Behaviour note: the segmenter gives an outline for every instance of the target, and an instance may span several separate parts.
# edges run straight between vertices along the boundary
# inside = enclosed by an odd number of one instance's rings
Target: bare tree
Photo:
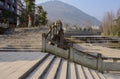
[[[114,22],[114,15],[112,11],[111,12],[107,12],[107,13],[104,17],[102,26],[103,30],[103,34],[106,36],[113,35],[112,30],[113,30]]]

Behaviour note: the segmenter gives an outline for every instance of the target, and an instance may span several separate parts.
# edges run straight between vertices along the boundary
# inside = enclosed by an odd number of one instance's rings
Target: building
[[[17,23],[16,18],[17,20],[17,17],[21,15],[22,4],[21,0],[0,0],[0,20],[3,20],[3,18],[8,20],[10,24],[16,24]]]
[[[23,5],[21,0],[17,0],[17,13],[20,17],[21,16],[23,8]]]
[[[17,0],[17,16],[18,14],[17,19],[17,26],[20,26],[21,22],[20,20],[22,16],[21,17],[23,9],[23,4],[21,0]]]

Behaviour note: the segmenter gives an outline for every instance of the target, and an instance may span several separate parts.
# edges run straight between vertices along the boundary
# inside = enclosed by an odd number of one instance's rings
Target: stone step
[[[12,44],[11,43],[8,43],[6,44],[5,42],[4,44],[0,44],[1,48],[2,46],[7,46],[10,47],[10,46],[16,46],[17,48],[18,46],[29,47],[33,46],[34,47],[34,46],[40,46],[43,45],[41,43],[35,43],[33,42],[33,43],[14,43],[14,44],[12,43]],[[34,43],[34,44],[33,43]]]
[[[23,48],[19,49],[21,48],[13,48],[11,49],[0,49],[0,52],[40,52],[41,50],[41,48],[26,48],[28,49]]]
[[[62,66],[62,62],[63,60],[61,57],[60,64],[59,62],[58,67],[55,74],[54,79],[58,79],[59,75],[60,77],[60,71]]]
[[[29,70],[33,65],[34,67],[34,64],[40,61],[46,56],[49,54],[45,53],[44,54],[39,56],[37,62],[36,60],[29,63],[24,64],[24,65],[11,74],[6,77],[6,79],[9,79],[7,78],[12,79],[16,79],[20,77],[26,70]]]
[[[30,46],[41,46],[42,44],[41,43],[34,43],[34,42],[33,43],[14,43],[14,44],[12,43],[12,44],[11,43],[7,43],[7,44],[0,44],[1,46],[8,46],[9,48],[10,46],[16,46],[17,48],[18,46],[23,46],[23,47],[30,47]],[[34,44],[33,43],[34,43]]]
[[[88,79],[94,79],[92,75],[87,67],[83,67],[83,70],[87,78]]]
[[[8,75],[11,71],[12,73],[13,68],[14,68],[14,69],[19,67],[22,66],[17,64],[21,63],[22,65],[28,62],[20,61],[19,61],[17,62],[12,62],[11,64],[7,64],[7,63],[0,67],[0,71],[1,71],[0,73],[0,77],[4,77],[5,75],[3,74],[7,74]],[[13,66],[14,66],[14,67],[13,67]]]
[[[32,67],[36,62],[37,61],[33,61],[29,63],[27,61],[26,64],[25,64],[18,68],[13,72],[9,75],[7,75],[6,79],[16,79],[20,77],[26,70],[30,69],[30,67]]]
[[[69,66],[68,70],[67,74],[68,72],[68,78],[66,79],[77,79],[76,75],[75,64],[73,62],[69,62],[68,66],[69,64],[68,68]]]
[[[97,73],[96,72],[96,71],[91,69],[90,71],[94,79],[101,79]]]
[[[29,79],[38,79],[43,73],[48,66],[49,64],[55,56],[51,55],[50,56],[46,58],[46,59],[43,63],[39,65],[39,67],[35,69],[35,71],[31,73],[29,77],[26,78]]]
[[[103,74],[96,71],[100,78],[102,79],[106,79],[104,75]]]
[[[50,63],[48,65],[44,71],[39,77],[39,79],[46,79],[46,77],[49,73],[51,68],[53,67],[56,57],[55,55],[54,57]]]
[[[33,44],[36,43],[34,44],[39,43],[42,41],[40,40],[28,40],[30,41],[26,40],[27,41],[23,40],[25,41],[19,40],[18,41],[12,40],[7,40],[9,41],[3,40],[4,41],[0,40],[0,44],[19,44],[21,43],[25,44],[23,43],[29,44]],[[30,37],[29,39],[31,39]],[[32,43],[32,42],[33,42],[34,43]]]
[[[18,39],[14,38],[8,39],[10,38],[6,38],[2,40],[0,38],[1,43],[10,42],[29,42],[30,41],[31,42],[36,40],[41,41],[42,40],[39,36],[38,38],[40,39],[34,38],[27,38],[26,36],[26,39],[24,38],[19,39],[21,38]]]
[[[58,67],[60,68],[58,72],[57,77],[54,79],[66,79],[67,75],[67,61],[64,59],[62,59],[61,65]]]
[[[21,45],[16,45],[18,46],[14,45],[2,45],[1,44],[0,49],[38,49],[43,47],[40,45],[25,45],[27,46]]]
[[[77,65],[77,69],[78,73],[77,71],[78,75],[78,79],[87,79],[84,72],[83,73],[83,69],[82,66],[77,64],[76,67]]]
[[[73,62],[68,61],[62,58],[54,56],[55,55],[51,55],[49,56],[43,61],[42,62],[27,78],[28,79],[106,79],[102,73],[96,71],[80,65]],[[22,77],[21,79],[23,79]]]
[[[55,77],[56,72],[57,74],[57,69],[59,65],[61,58],[59,58],[57,57],[54,62],[51,69],[49,71],[46,77],[46,79],[54,79]]]
[[[36,37],[32,38],[32,35],[31,37],[27,37],[23,38],[22,37],[16,38],[4,38],[0,37],[0,41],[2,41],[2,42],[11,40],[12,42],[12,40],[19,41],[17,40],[24,41],[28,41],[29,40],[30,41],[41,40],[42,37]]]
[[[17,69],[18,69],[26,65],[28,61],[19,61],[21,62],[16,62],[14,65],[13,67],[13,65],[9,67],[8,67],[3,71],[0,73],[1,76],[0,77],[2,79],[8,79],[6,77],[11,75],[11,73],[13,73],[17,71]],[[35,61],[31,64],[35,64],[36,62]],[[22,64],[19,64],[20,63]],[[15,79],[15,78],[14,77],[14,79]]]

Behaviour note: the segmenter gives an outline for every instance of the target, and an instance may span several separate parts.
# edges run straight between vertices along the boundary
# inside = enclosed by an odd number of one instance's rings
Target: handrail
[[[75,50],[81,53],[92,57],[97,59],[97,56],[89,54],[89,53],[79,50],[75,48],[72,48]],[[58,44],[58,43],[50,39],[46,39],[49,41],[54,44]],[[65,46],[70,48],[71,47],[67,45],[63,45]],[[103,59],[105,59],[104,57]]]
[[[54,27],[51,27],[47,34],[46,35],[47,38],[48,36],[52,30],[52,28],[53,30],[56,26],[54,22],[52,26]]]
[[[46,35],[46,39],[47,38],[51,31],[51,28]]]
[[[54,44],[59,44],[59,43],[48,38],[47,37],[47,41],[49,41]],[[64,45],[65,47],[70,48],[70,46],[66,45]]]
[[[87,67],[89,67],[93,69],[96,69],[101,72],[106,71],[120,71],[120,67],[118,66],[120,66],[120,62],[116,62],[119,61],[120,61],[120,58],[108,57],[103,57],[102,54],[98,53],[94,55],[89,53],[90,52],[87,52],[77,49],[74,47],[73,48],[73,44],[72,46],[73,42],[69,43],[71,42],[66,42],[70,44],[68,45],[60,45],[59,40],[55,40],[55,42],[52,38],[56,32],[56,34],[61,30],[59,29],[54,29],[55,27],[54,25],[48,32],[47,34],[43,34],[43,38],[42,42],[43,46],[42,44],[43,51],[47,51],[51,52],[56,55],[67,58],[68,59],[75,62],[83,65]],[[107,62],[104,60],[112,60],[112,62],[110,61],[111,62],[107,61]],[[61,46],[65,46],[67,50],[64,50],[64,47]],[[50,36],[50,38],[48,38],[50,33],[52,34]],[[53,32],[55,31],[55,33],[52,33]],[[51,45],[49,43],[50,41]]]
[[[87,55],[97,59],[97,56],[89,54],[89,53],[79,50],[75,48],[72,48],[75,50],[79,52]],[[110,59],[115,60],[120,60],[120,58],[110,57],[102,57],[102,60],[110,60],[108,59],[112,60]],[[100,54],[99,52],[98,54]]]
[[[110,59],[115,60],[120,60],[120,58],[108,57],[102,57],[103,60],[110,60],[108,59],[112,60]]]
[[[97,56],[89,54],[89,53],[79,50],[75,48],[72,48],[75,50],[79,52],[88,56],[90,56],[96,59],[97,59]]]

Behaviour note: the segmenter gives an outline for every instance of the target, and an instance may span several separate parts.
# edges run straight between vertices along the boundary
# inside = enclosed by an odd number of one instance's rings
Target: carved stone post
[[[17,17],[17,27],[21,26],[20,25],[20,17]]]
[[[29,15],[28,26],[29,27],[33,26],[32,25],[32,17],[33,16]]]
[[[56,36],[57,34],[57,30],[58,32],[57,26],[55,27],[56,31]]]
[[[103,60],[102,62],[102,54],[97,54],[98,59],[97,60],[97,69],[98,71],[103,73],[102,64]]]
[[[51,40],[53,36],[53,29],[51,27],[50,38]]]
[[[64,36],[63,29],[61,29],[60,32],[59,36],[60,34],[60,47],[64,46],[63,45],[64,40]]]
[[[73,44],[71,42],[70,46],[69,55],[68,53],[68,57],[72,62],[74,59],[73,55],[74,53],[73,48]]]
[[[42,51],[45,52],[46,50],[46,40],[45,33],[43,33],[42,36]]]

